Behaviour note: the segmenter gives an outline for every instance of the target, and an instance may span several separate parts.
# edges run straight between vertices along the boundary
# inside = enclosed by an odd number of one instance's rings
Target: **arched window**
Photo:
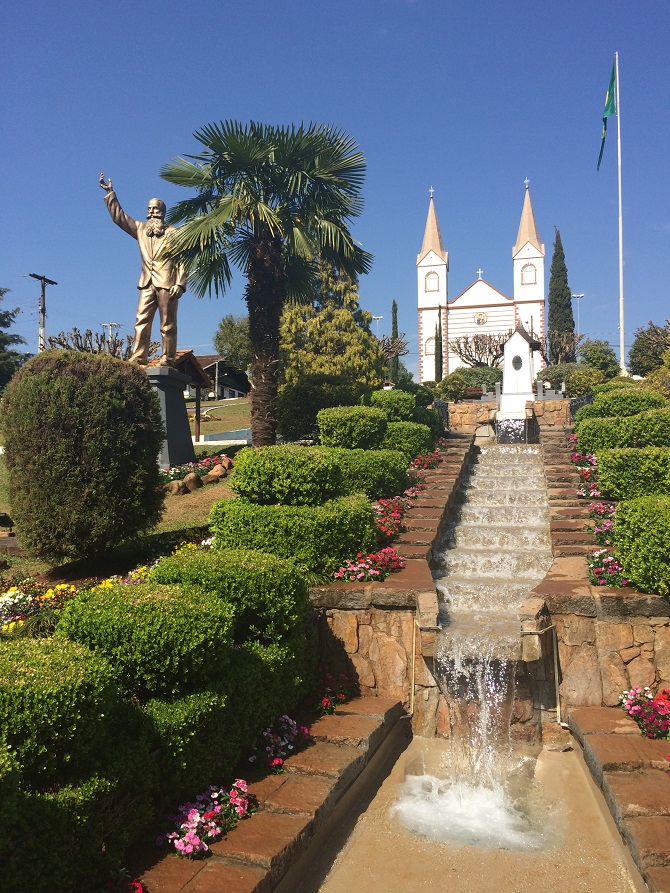
[[[536,267],[530,263],[523,266],[521,270],[521,285],[535,285],[537,281]]]
[[[435,271],[431,271],[426,274],[425,279],[425,292],[435,292],[439,291],[439,276]]]
[[[427,356],[435,356],[435,337],[431,337],[426,340],[425,344],[424,353]]]

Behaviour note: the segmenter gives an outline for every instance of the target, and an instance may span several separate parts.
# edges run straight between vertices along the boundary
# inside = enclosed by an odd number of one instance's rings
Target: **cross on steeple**
[[[526,177],[524,181],[525,187],[527,190],[529,187],[529,185],[530,181],[528,177]]]
[[[482,278],[483,271],[480,267],[477,271],[478,275],[478,279],[481,280]]]
[[[431,186],[429,190],[429,195],[432,200],[434,194],[434,190],[432,186]]]

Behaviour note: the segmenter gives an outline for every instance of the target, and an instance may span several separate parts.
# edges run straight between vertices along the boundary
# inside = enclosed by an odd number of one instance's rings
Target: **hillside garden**
[[[166,502],[183,514],[159,528],[164,496],[156,467],[159,438],[149,438],[147,425],[159,431],[153,398],[141,372],[112,358],[43,353],[25,365],[4,394],[2,421],[10,500],[20,539],[42,561],[40,578],[21,575],[18,560],[4,579],[0,605],[0,857],[5,890],[43,891],[97,890],[119,877],[117,889],[141,889],[119,873],[128,845],[155,829],[161,845],[186,858],[206,856],[209,844],[250,811],[244,778],[256,755],[265,754],[264,771],[280,771],[288,750],[309,744],[308,731],[290,716],[312,704],[324,713],[355,690],[351,682],[318,669],[315,627],[308,586],[314,582],[380,580],[403,565],[391,545],[421,484],[421,470],[440,461],[433,444],[440,423],[403,392],[372,392],[364,405],[324,408],[317,416],[319,443],[313,446],[286,444],[239,451],[226,481]],[[172,827],[164,818],[182,802]],[[213,502],[204,526],[205,502]]]

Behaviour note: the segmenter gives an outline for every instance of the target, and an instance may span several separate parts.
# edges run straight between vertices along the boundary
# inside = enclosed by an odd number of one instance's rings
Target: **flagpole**
[[[619,67],[618,52],[615,52],[616,84],[616,105],[618,140],[618,192],[619,214],[618,218],[619,262],[619,314],[620,370],[622,375],[626,375],[625,358],[624,305],[623,264],[623,222],[622,199],[622,162],[621,139],[620,104]]]

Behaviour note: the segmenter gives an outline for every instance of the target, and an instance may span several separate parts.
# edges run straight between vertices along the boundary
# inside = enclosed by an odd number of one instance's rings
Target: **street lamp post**
[[[373,316],[372,318],[376,323],[376,336],[379,341],[379,323],[383,318],[383,316]]]
[[[580,327],[580,301],[584,298],[584,294],[571,294],[572,299],[577,301],[577,334],[579,335],[581,334]]]

